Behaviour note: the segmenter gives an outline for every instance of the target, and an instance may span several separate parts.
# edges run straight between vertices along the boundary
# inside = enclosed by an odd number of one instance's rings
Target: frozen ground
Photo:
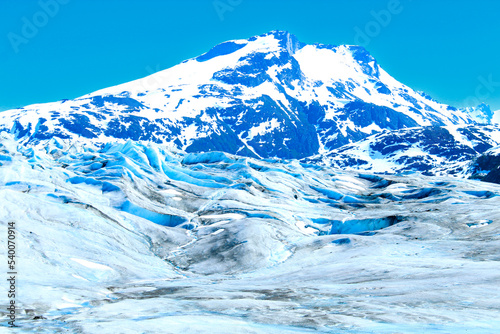
[[[417,174],[391,175],[363,174],[291,162],[251,159],[218,153],[190,154],[169,151],[161,147],[136,143],[110,144],[102,149],[74,145],[54,140],[39,148],[18,147],[9,135],[2,133],[0,152],[0,235],[6,235],[6,223],[16,222],[18,234],[18,328],[11,332],[64,333],[364,333],[493,333],[499,329],[500,295],[500,185],[449,177],[428,177]],[[6,311],[6,294],[1,294],[1,313]],[[7,331],[5,313],[1,325]],[[0,238],[5,253],[5,238]]]

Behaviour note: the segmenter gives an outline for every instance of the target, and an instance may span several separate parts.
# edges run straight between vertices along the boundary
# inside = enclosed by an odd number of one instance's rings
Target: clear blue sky
[[[141,1],[121,0],[0,0],[0,111],[29,104],[77,97],[96,90],[142,77],[208,51],[213,46],[228,39],[246,38],[273,30],[288,30],[305,43],[346,44],[363,44],[392,76],[413,88],[425,91],[439,101],[460,107],[482,101],[490,104],[493,110],[500,109],[500,67],[499,63],[500,43],[500,1],[494,0],[463,1],[459,0],[399,0],[347,0],[302,1],[286,0],[145,0]]]

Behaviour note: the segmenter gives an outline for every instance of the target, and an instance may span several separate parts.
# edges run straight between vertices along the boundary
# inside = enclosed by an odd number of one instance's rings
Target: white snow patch
[[[112,271],[113,269],[108,266],[97,263],[82,259],[74,258],[70,258],[71,260],[76,262],[86,267],[91,269],[102,270],[108,270]]]
[[[258,136],[262,136],[273,131],[274,130],[280,127],[280,124],[277,118],[274,118],[269,121],[264,122],[260,124],[249,129],[249,133],[246,139],[250,141],[253,140],[254,137]]]
[[[199,216],[199,218],[206,219],[235,219],[233,220],[242,219],[246,217],[246,216],[242,214],[234,213],[228,213],[226,214],[219,214],[207,215]]]

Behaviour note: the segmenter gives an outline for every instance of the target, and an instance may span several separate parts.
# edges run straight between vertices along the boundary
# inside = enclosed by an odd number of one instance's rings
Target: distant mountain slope
[[[145,78],[95,92],[77,99],[34,105],[0,113],[0,128],[14,133],[21,142],[33,144],[54,137],[101,143],[127,139],[160,143],[169,143],[188,152],[211,151],[216,150],[254,157],[303,158],[323,153],[360,140],[384,130],[397,130],[421,126],[442,126],[475,124],[468,113],[432,100],[429,96],[415,91],[392,78],[364,48],[358,46],[306,45],[287,32],[275,31],[245,40],[229,41],[216,46],[205,54]]]
[[[469,165],[483,152],[490,152],[488,156],[493,156],[495,151],[491,148],[500,145],[500,126],[456,126],[436,126],[412,128],[393,131],[385,131],[371,136],[361,141],[338,148],[326,154],[304,159],[303,161],[341,168],[364,170],[375,172],[399,173],[410,171],[418,171],[428,175],[444,175],[449,174],[469,176],[478,172]]]
[[[473,161],[468,172],[471,174],[471,178],[479,179],[488,182],[496,183],[500,183],[500,145],[495,147],[491,148],[479,156],[475,159]]]

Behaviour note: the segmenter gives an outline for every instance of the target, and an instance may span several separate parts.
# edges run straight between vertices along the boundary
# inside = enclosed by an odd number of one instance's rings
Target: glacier
[[[389,175],[352,171],[289,160],[258,159],[219,152],[187,153],[165,145],[129,141],[101,146],[53,138],[37,146],[26,146],[18,142],[13,134],[1,132],[0,197],[1,233],[6,233],[6,223],[16,221],[19,250],[19,317],[14,332],[131,333],[143,332],[294,333],[301,332],[378,333],[465,332],[490,333],[498,327],[497,315],[500,310],[499,272],[500,236],[498,232],[500,185],[446,176],[424,176],[418,172]]]

